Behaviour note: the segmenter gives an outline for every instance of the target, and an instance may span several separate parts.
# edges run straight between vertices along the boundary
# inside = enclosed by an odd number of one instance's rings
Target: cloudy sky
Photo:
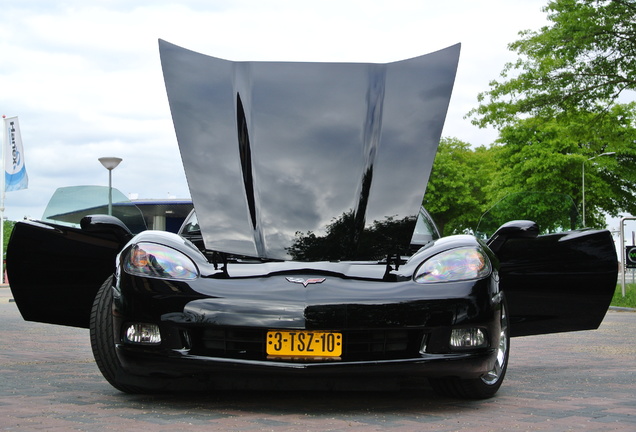
[[[165,0],[59,0],[23,0],[3,3],[0,30],[0,115],[19,116],[30,188],[6,194],[5,217],[11,220],[41,217],[48,200],[57,187],[79,185],[108,185],[108,175],[97,159],[103,156],[118,156],[124,160],[113,173],[113,185],[125,194],[145,198],[189,197],[163,84],[157,44],[159,38],[202,53],[233,60],[371,62],[390,62],[416,56],[462,42],[462,52],[454,91],[443,135],[456,137],[475,145],[488,144],[497,137],[494,131],[477,129],[462,117],[476,104],[476,94],[487,89],[489,81],[497,77],[505,62],[515,58],[506,48],[525,29],[537,29],[548,23],[541,9],[548,0],[447,0],[443,2],[428,0],[324,0],[319,2],[298,0],[196,0],[176,2]]]

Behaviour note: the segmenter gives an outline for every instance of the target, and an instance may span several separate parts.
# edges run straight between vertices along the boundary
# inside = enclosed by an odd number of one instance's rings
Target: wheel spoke
[[[497,353],[495,365],[492,370],[491,370],[481,378],[484,383],[488,385],[493,385],[499,380],[505,368],[506,357],[508,349],[508,334],[506,310],[504,304],[502,304],[500,318],[500,327],[501,327],[498,346],[497,347]]]

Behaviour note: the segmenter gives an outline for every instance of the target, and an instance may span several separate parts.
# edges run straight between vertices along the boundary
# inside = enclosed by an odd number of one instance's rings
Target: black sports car
[[[420,206],[438,144],[459,58],[459,45],[409,60],[385,64],[232,62],[202,55],[159,41],[163,70],[176,133],[195,209],[178,234],[149,230],[133,234],[128,227],[137,225],[128,205],[114,205],[113,215],[86,215],[75,225],[70,211],[40,221],[17,222],[8,248],[7,263],[12,292],[24,319],[89,328],[95,359],[105,378],[117,389],[134,393],[193,386],[242,387],[314,382],[337,388],[352,380],[411,382],[427,377],[436,391],[456,397],[483,398],[494,395],[504,379],[509,357],[509,337],[596,328],[603,319],[616,284],[617,260],[611,235],[608,231],[583,230],[541,235],[534,221],[507,222],[485,241],[469,234],[440,238],[432,220]]]

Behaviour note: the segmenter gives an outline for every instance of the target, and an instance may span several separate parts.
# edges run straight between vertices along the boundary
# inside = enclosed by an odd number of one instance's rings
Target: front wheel
[[[498,343],[496,348],[497,352],[496,360],[493,368],[481,377],[474,379],[462,379],[455,377],[433,378],[429,380],[432,387],[435,392],[441,395],[458,398],[471,399],[485,399],[494,396],[500,387],[504,379],[508,365],[510,341],[509,334],[507,310],[505,300],[501,302],[500,319],[500,331]]]
[[[113,290],[112,286],[113,278],[112,276],[106,280],[97,293],[92,308],[90,318],[90,337],[93,354],[97,365],[105,379],[114,387],[122,392],[131,393],[147,393],[147,390],[140,387],[127,385],[120,382],[120,378],[128,375],[123,371],[115,350],[115,345],[113,323]]]

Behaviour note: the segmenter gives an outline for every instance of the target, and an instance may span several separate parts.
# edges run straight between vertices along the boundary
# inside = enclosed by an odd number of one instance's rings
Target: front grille
[[[386,330],[350,331],[344,333],[343,337],[345,341],[343,356],[346,360],[362,360],[393,359],[408,358],[416,356],[420,349],[423,336],[422,330],[407,330],[391,329]]]
[[[193,342],[193,350],[198,354],[201,349],[200,355],[235,358],[254,359],[259,359],[263,357],[265,352],[265,347],[266,331],[249,329],[233,328],[209,328],[202,331],[199,339]]]
[[[373,329],[369,330],[346,330],[342,331],[344,343],[342,361],[352,361],[377,360],[411,358],[418,355],[424,336],[424,331],[420,329]],[[190,353],[194,355],[243,359],[264,360],[266,356],[266,330],[245,328],[207,328],[191,331],[192,346]]]

